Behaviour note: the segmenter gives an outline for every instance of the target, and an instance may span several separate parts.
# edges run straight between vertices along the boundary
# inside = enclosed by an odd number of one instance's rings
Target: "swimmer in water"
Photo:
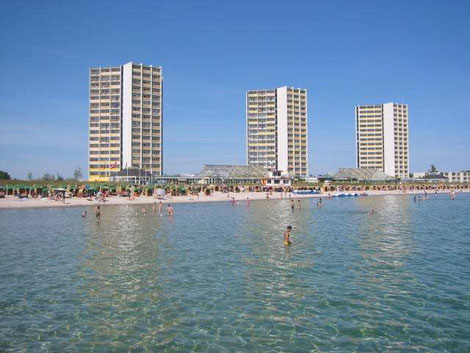
[[[322,206],[322,198],[319,198],[318,202],[317,203],[317,208],[321,208]]]
[[[147,214],[146,208],[145,207],[143,208],[142,209],[141,211],[142,215],[146,216]]]
[[[295,208],[294,200],[291,199],[290,204],[291,209],[294,210]]]
[[[286,231],[284,233],[284,237],[283,244],[287,246],[292,244],[291,240],[290,242],[290,237],[292,228],[291,226],[287,226]]]
[[[84,211],[81,216],[83,217],[81,218],[85,218],[87,214],[87,211]]]
[[[101,211],[100,206],[97,206],[96,210],[95,211],[96,219],[99,220],[101,219]]]

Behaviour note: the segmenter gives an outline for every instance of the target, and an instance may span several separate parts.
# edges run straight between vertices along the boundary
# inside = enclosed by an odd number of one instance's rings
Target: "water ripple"
[[[250,206],[227,203],[176,205],[174,218],[151,214],[143,217],[135,206],[104,207],[102,221],[80,217],[80,208],[0,211],[0,351],[10,352],[25,351],[95,352],[120,351],[143,352],[166,351],[249,352],[296,351],[300,352],[401,351],[465,352],[470,344],[470,225],[466,216],[470,208],[470,195],[461,195],[453,202],[444,195],[432,195],[428,201],[416,203],[408,196],[375,197],[326,201],[320,210],[314,200],[302,200],[302,208],[291,211],[288,200],[252,202]],[[282,246],[282,233],[287,225],[293,225],[293,247]]]

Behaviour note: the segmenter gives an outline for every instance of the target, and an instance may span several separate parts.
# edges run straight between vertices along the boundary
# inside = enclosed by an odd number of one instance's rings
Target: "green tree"
[[[28,172],[27,174],[27,178],[30,182],[33,178],[33,176],[32,172]]]
[[[83,174],[81,168],[79,167],[77,167],[74,172],[73,175],[74,179],[78,180],[82,178],[83,178]]]
[[[43,175],[42,180],[48,181],[55,180],[55,176],[47,172]]]
[[[438,171],[436,167],[434,167],[436,166],[432,164],[430,170],[428,170],[432,173],[437,173]]]
[[[11,180],[11,177],[8,172],[2,171],[0,171],[0,180]]]

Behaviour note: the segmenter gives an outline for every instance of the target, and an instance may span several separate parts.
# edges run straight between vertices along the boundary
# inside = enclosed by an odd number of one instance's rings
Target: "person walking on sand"
[[[97,206],[96,210],[95,211],[96,218],[97,220],[101,220],[101,211],[100,206]]]
[[[283,244],[286,246],[288,246],[292,244],[291,240],[290,239],[291,232],[292,228],[291,226],[287,226],[286,231],[284,233]]]

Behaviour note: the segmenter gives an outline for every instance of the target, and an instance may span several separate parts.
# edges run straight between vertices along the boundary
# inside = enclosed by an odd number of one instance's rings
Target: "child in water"
[[[284,245],[290,245],[293,243],[290,241],[290,237],[292,228],[291,226],[287,226],[286,231],[284,233]]]

